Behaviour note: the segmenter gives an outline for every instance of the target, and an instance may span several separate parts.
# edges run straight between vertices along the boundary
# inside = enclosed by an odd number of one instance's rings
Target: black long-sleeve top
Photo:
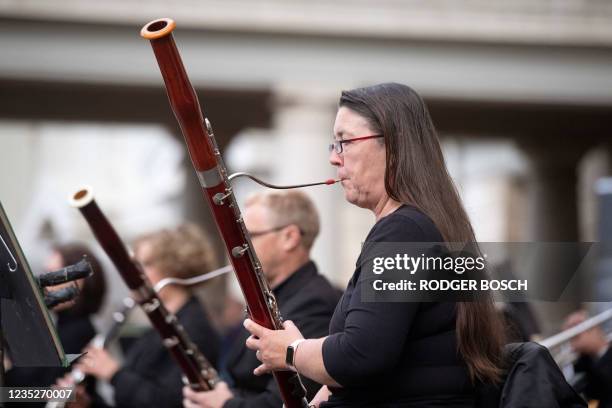
[[[161,408],[182,407],[182,373],[178,365],[164,346],[158,333],[151,329],[136,341],[127,352],[126,360],[122,368],[112,377],[111,382],[114,388],[115,407],[157,407]],[[215,367],[218,355],[219,337],[208,321],[205,311],[196,298],[192,297],[176,314],[178,320],[198,348]]]
[[[301,267],[282,283],[273,289],[279,308],[284,319],[293,321],[306,338],[319,338],[327,335],[330,319],[340,294],[338,290],[334,289],[326,278],[319,274],[314,262],[309,262]],[[245,342],[250,334],[243,328],[227,357],[227,370],[234,382],[232,390],[235,396],[224,404],[224,408],[281,408],[283,404],[277,384],[272,375],[255,376],[252,371],[261,364],[256,358],[255,352],[246,348]],[[320,389],[320,385],[301,376],[310,398]]]
[[[599,400],[599,408],[612,408],[612,346],[610,346],[606,352],[600,357],[595,359],[589,356],[581,356],[575,365],[575,371],[586,373],[586,386],[585,393],[588,398]]]
[[[442,406],[465,407],[473,406],[474,388],[470,382],[466,364],[458,354],[455,329],[456,317],[455,303],[393,302],[363,302],[361,295],[362,285],[368,284],[361,271],[363,251],[353,276],[332,317],[329,336],[323,343],[323,359],[326,370],[342,387],[331,387],[332,397],[320,407],[437,407]],[[383,242],[442,242],[441,235],[431,220],[421,212],[411,206],[403,206],[377,222],[367,236],[366,243]]]

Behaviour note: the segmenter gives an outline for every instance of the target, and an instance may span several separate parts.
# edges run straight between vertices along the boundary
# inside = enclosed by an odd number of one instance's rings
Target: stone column
[[[511,141],[494,139],[488,140],[447,136],[443,139],[442,146],[449,171],[455,182],[475,232],[477,240],[481,242],[493,242],[520,241],[524,231],[524,209],[520,208],[522,195],[521,181],[526,171],[525,159]]]
[[[578,201],[580,233],[581,240],[587,242],[599,240],[598,233],[598,219],[599,201],[594,187],[600,178],[612,176],[612,145],[604,144],[591,149],[581,158],[578,169],[579,187],[579,196]]]
[[[553,242],[557,241],[574,242],[579,241],[578,199],[578,162],[584,150],[578,146],[554,144],[547,143],[544,139],[539,146],[533,142],[522,146],[530,161],[530,176],[528,186],[528,223],[527,240],[535,242]],[[579,307],[578,302],[535,302],[535,309],[539,319],[541,328],[544,333],[553,333],[559,331],[564,318],[571,312]]]
[[[596,241],[600,242],[600,257],[595,270],[591,271],[591,284],[594,294],[602,300],[612,298],[612,278],[610,271],[612,264],[612,146],[608,143],[597,146],[584,155],[579,167],[580,189],[579,205],[581,225],[581,239],[587,242]],[[591,314],[597,314],[612,307],[612,302],[597,302],[588,305]],[[612,322],[604,326],[609,333],[612,328]]]
[[[304,84],[296,85],[279,84],[274,90],[274,104],[273,123],[276,142],[272,144],[273,154],[272,172],[274,181],[283,184],[294,184],[320,181],[335,177],[335,170],[329,163],[328,145],[332,139],[333,125],[339,93],[337,89]],[[339,287],[344,287],[352,271],[352,265],[341,262],[346,236],[342,220],[343,212],[348,205],[344,201],[340,185],[311,187],[302,190],[312,198],[320,214],[321,228],[320,234],[314,246],[312,256],[323,274]]]

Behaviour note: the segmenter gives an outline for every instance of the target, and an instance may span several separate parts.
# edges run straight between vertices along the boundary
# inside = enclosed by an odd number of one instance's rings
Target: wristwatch
[[[294,341],[287,347],[286,356],[286,363],[289,367],[292,370],[297,372],[297,370],[295,366],[295,358],[299,344],[300,344],[306,340],[306,339],[301,338],[303,339],[298,339]]]

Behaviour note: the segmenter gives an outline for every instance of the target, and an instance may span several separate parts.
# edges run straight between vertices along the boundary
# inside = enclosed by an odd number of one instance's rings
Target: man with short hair
[[[340,294],[317,270],[316,266],[310,258],[310,252],[319,230],[319,217],[311,200],[300,191],[259,193],[247,199],[243,215],[245,223],[266,278],[276,297],[283,319],[292,320],[306,337],[321,337],[327,335],[329,322]],[[252,371],[260,364],[254,352],[245,347],[245,340],[250,334],[243,328],[227,357],[227,371],[233,384],[231,389],[226,382],[219,383],[214,390],[206,392],[195,392],[187,387],[183,388],[185,408],[215,408],[280,408],[283,404],[277,384],[271,375],[255,376]],[[303,378],[310,400],[321,385]]]
[[[579,357],[574,366],[575,373],[585,373],[585,386],[584,393],[588,399],[599,400],[598,408],[612,408],[612,347],[605,333],[600,326],[596,326],[573,338],[570,343],[575,352],[579,353]],[[565,330],[584,322],[588,317],[586,311],[581,310],[573,313],[567,317],[563,327]]]

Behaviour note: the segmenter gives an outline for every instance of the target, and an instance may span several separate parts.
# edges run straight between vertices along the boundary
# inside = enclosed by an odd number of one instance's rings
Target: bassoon
[[[190,82],[173,38],[172,32],[176,25],[172,19],[164,18],[147,23],[141,30],[141,36],[150,41],[164,81],[170,103],[187,145],[191,160],[203,190],[203,194],[210,207],[219,232],[222,237],[245,299],[251,319],[269,329],[283,329],[282,319],[276,300],[263,274],[261,266],[252,245],[238,206],[219,150],[209,120],[204,118],[197,96]],[[273,374],[279,386],[282,398],[287,408],[297,408],[308,407],[305,390],[297,373],[290,371],[275,371]]]
[[[72,206],[78,208],[86,220],[99,243],[111,260],[130,290],[135,301],[139,304],[162,339],[163,344],[182,370],[184,380],[193,390],[204,391],[212,390],[216,383],[220,381],[217,372],[192,341],[174,314],[167,310],[144,273],[141,266],[131,258],[125,246],[117,233],[95,201],[91,189],[85,188],[75,193],[70,200]]]

